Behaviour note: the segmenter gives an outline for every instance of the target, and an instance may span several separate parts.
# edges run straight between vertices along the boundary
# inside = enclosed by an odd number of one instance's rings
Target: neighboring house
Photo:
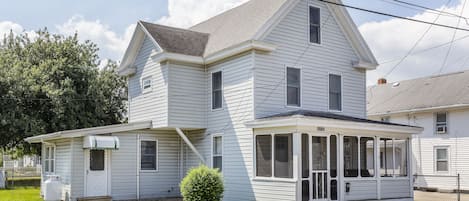
[[[30,143],[43,143],[44,179],[49,175],[59,175],[64,185],[64,198],[74,200],[79,197],[109,195],[115,200],[138,199],[180,196],[179,183],[189,169],[202,163],[219,170],[223,173],[225,187],[224,200],[375,200],[380,199],[413,200],[409,158],[411,135],[423,131],[418,127],[366,120],[366,71],[376,68],[377,62],[345,9],[316,0],[253,0],[188,29],[179,29],[140,21],[120,66],[120,74],[129,78],[129,123],[125,124],[60,132],[27,138]],[[380,166],[380,150],[387,154],[381,158],[396,162]],[[392,151],[391,147],[403,147],[402,151]]]
[[[469,71],[409,80],[386,84],[386,80],[381,80],[379,84],[368,88],[368,118],[387,122],[400,123],[423,127],[424,131],[413,139],[413,172],[416,176],[415,186],[425,188],[437,188],[444,191],[457,189],[457,174],[460,174],[460,185],[463,190],[469,190],[469,83]]]

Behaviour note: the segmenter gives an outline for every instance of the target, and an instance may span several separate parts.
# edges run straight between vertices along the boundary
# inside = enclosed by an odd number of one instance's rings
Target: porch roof
[[[416,134],[422,132],[424,128],[415,126],[370,120],[328,112],[304,110],[297,110],[295,111],[281,113],[260,118],[246,123],[247,127],[254,128],[283,127],[286,126],[312,126],[330,128],[348,129],[359,130],[377,131],[410,134]]]
[[[143,122],[137,122],[125,124],[119,124],[106,126],[87,128],[71,130],[62,131],[46,134],[30,137],[24,140],[30,143],[39,143],[45,140],[52,140],[68,138],[88,136],[91,135],[99,135],[120,132],[130,131],[135,130],[148,129],[152,128],[152,121],[145,121]]]

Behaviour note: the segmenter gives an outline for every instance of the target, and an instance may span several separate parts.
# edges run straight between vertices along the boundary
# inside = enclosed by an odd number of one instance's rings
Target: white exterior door
[[[109,160],[108,151],[104,150],[91,150],[87,149],[85,152],[85,182],[86,180],[85,195],[88,196],[104,196],[108,195],[108,184]]]

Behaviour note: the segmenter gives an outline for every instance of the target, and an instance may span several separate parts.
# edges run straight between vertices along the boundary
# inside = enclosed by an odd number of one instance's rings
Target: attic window
[[[151,76],[149,77],[143,78],[142,81],[142,89],[143,93],[151,92],[152,90],[152,78]]]
[[[320,8],[310,6],[309,9],[309,28],[310,42],[313,43],[320,44],[321,35],[320,18]]]

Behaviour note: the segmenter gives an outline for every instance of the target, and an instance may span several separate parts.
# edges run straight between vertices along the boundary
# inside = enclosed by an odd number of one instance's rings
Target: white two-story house
[[[134,200],[150,198],[179,197],[180,182],[190,168],[202,164],[218,169],[223,173],[225,186],[224,201],[251,200],[381,200],[413,200],[410,155],[411,134],[422,132],[420,127],[366,120],[366,71],[376,68],[377,62],[345,9],[336,5],[316,0],[253,0],[187,29],[174,28],[140,21],[120,66],[120,74],[129,78],[129,123],[125,124],[60,132],[27,138],[30,143],[43,143],[44,179],[49,175],[59,175],[63,184],[64,199],[74,200],[80,197],[107,196],[115,200]],[[385,159],[386,166],[378,165]]]
[[[368,89],[368,112],[369,118],[389,122],[400,123],[423,127],[424,131],[420,134],[415,136],[413,142],[413,173],[415,177],[415,187],[435,189],[442,191],[452,191],[458,189],[458,173],[460,190],[469,190],[469,75],[469,71],[464,71],[447,74],[402,81],[388,84],[383,82]]]

